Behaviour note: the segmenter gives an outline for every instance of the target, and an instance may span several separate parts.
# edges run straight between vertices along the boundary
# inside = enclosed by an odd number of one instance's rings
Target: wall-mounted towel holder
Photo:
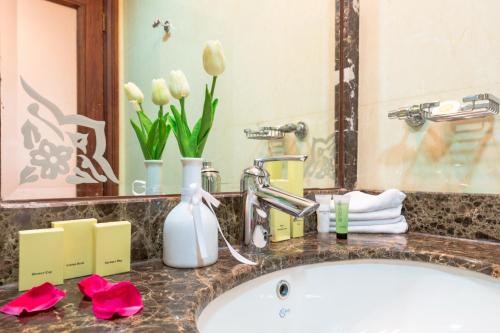
[[[307,125],[303,122],[299,122],[297,123],[291,123],[278,127],[272,127],[268,126],[262,127],[256,130],[249,129],[245,129],[244,132],[248,139],[263,140],[269,140],[282,139],[285,135],[285,133],[289,133],[293,132],[297,138],[301,140],[305,138],[307,134],[308,130]]]
[[[414,128],[419,128],[428,120],[436,122],[451,121],[468,119],[481,118],[499,114],[500,106],[500,99],[491,94],[485,93],[464,97],[461,104],[457,102],[458,109],[448,112],[443,112],[440,108],[442,102],[433,102],[413,105],[389,112],[388,119],[404,119],[408,125]],[[449,104],[454,102],[445,102]]]

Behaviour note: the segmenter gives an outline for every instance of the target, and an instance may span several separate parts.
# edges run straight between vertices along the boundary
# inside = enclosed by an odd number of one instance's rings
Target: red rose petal
[[[133,284],[128,281],[120,282],[107,289],[94,294],[93,299],[93,310],[96,317],[100,319],[110,319],[116,314],[122,316],[130,316],[139,312],[143,307],[142,297],[138,289]]]
[[[8,303],[0,307],[0,311],[7,314],[20,316],[24,312],[28,313],[46,310],[52,307],[67,295],[65,292],[57,288],[49,282],[46,282],[38,286],[32,288]]]
[[[109,281],[98,275],[94,274],[94,275],[88,277],[82,280],[77,284],[81,292],[87,297],[92,298],[96,293],[110,288],[116,284]]]

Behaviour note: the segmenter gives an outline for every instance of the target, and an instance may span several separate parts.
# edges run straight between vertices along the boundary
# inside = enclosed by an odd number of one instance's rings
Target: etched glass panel
[[[103,156],[105,148],[104,122],[93,120],[78,114],[77,29],[77,13],[76,9],[45,0],[19,0],[17,1],[4,1],[0,4],[1,20],[0,50],[2,81],[1,89],[2,97],[2,120],[1,187],[3,200],[19,200],[53,198],[70,198],[76,196],[78,184],[111,181],[118,181]],[[77,133],[78,126],[88,127],[94,131],[97,143],[91,159],[87,157],[87,134]]]

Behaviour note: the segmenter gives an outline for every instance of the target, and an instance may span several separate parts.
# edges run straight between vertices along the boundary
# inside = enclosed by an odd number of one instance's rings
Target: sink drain
[[[276,290],[276,291],[278,298],[284,300],[284,299],[289,298],[288,297],[290,293],[290,284],[285,280],[280,280],[277,285]]]

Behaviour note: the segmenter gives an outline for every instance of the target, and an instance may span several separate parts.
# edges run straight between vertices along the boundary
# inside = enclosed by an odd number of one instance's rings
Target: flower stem
[[[185,97],[183,97],[178,101],[180,101],[181,111],[181,118],[184,123],[188,129],[189,127],[187,121],[187,119],[185,109]]]
[[[138,115],[140,126],[141,124],[141,129],[144,135],[147,135],[145,128],[143,124],[140,116]],[[139,107],[139,111],[137,112],[143,112],[144,114],[144,111],[141,103],[138,103]]]
[[[212,81],[212,83],[210,93],[212,99],[213,101],[213,97],[215,89],[217,78],[217,76],[213,76]]]

